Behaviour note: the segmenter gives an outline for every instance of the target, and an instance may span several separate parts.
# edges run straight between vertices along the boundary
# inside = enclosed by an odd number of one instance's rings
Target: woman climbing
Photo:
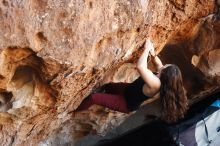
[[[81,104],[77,109],[77,112],[88,108],[92,105],[95,104],[107,107],[114,110],[126,113],[133,111],[138,109],[142,102],[154,96],[158,93],[160,93],[161,107],[161,117],[164,121],[169,122],[174,122],[181,118],[183,118],[188,106],[187,98],[185,90],[183,85],[181,71],[176,65],[170,64],[163,65],[159,57],[155,54],[153,45],[148,38],[145,43],[145,48],[143,53],[140,57],[137,63],[137,68],[141,76],[132,83],[111,83],[104,85],[105,93],[94,93],[84,100]],[[152,55],[153,61],[157,68],[157,74],[155,75],[152,71],[148,69],[147,58],[148,60],[149,53]]]

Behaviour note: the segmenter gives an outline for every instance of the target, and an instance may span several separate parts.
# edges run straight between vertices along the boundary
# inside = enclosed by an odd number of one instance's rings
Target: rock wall
[[[194,98],[199,95],[205,95],[218,88],[220,83],[219,58],[219,43],[218,38],[220,34],[219,29],[219,2],[212,0],[163,0],[159,1],[151,0],[115,0],[111,1],[103,0],[94,1],[90,0],[62,0],[58,1],[46,0],[18,0],[14,1],[0,0],[0,47],[1,51],[0,58],[0,81],[1,103],[5,103],[0,114],[0,133],[1,145],[46,145],[73,144],[83,136],[91,132],[102,134],[121,122],[113,121],[114,117],[122,121],[128,116],[99,107],[80,113],[73,112],[85,97],[98,87],[107,82],[114,81],[132,81],[138,74],[122,74],[125,69],[129,72],[132,65],[128,65],[123,68],[117,69],[126,62],[134,63],[142,50],[142,46],[146,37],[151,38],[158,52],[162,50],[161,57],[164,62],[177,63],[183,71],[185,84],[188,90],[189,98]],[[119,70],[118,74],[114,74],[115,70]]]

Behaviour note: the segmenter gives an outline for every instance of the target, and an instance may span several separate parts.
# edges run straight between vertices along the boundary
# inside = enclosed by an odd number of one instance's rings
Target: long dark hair
[[[183,118],[188,108],[188,103],[187,99],[186,92],[183,85],[182,76],[180,69],[175,65],[169,65],[169,66],[165,68],[161,71],[160,80],[161,80],[160,95],[162,106],[162,120],[163,120],[169,123],[174,122],[175,122],[179,119]]]

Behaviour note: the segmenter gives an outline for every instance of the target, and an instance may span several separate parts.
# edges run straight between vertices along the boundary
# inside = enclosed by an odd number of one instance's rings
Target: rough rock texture
[[[128,77],[130,73],[122,75],[123,71],[131,72],[131,65],[117,69],[125,62],[134,63],[142,50],[141,47],[146,37],[151,37],[158,52],[162,50],[161,57],[164,62],[173,62],[179,65],[183,71],[185,84],[190,98],[207,94],[219,87],[220,80],[219,59],[220,44],[218,40],[220,35],[219,1],[209,0],[163,0],[159,1],[151,0],[115,0],[111,1],[103,0],[76,0],[62,0],[58,1],[46,0],[0,0],[0,7],[0,79],[1,103],[8,103],[1,109],[0,118],[0,135],[1,145],[47,145],[72,144],[87,133],[92,132],[102,134],[111,129],[111,125],[116,126],[128,116],[119,113],[98,107],[93,108],[81,113],[75,113],[74,111],[83,99],[99,86],[110,81],[130,81],[136,77],[135,73]],[[120,122],[115,122],[113,117],[118,117]],[[113,73],[118,69],[119,73]]]

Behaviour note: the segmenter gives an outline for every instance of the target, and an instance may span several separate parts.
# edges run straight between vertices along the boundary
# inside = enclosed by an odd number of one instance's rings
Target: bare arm
[[[158,72],[160,68],[164,66],[163,65],[159,57],[157,56],[153,56],[152,59],[153,57],[153,62],[156,66]]]
[[[146,40],[145,47],[145,49],[143,53],[140,57],[137,63],[137,68],[141,76],[145,82],[145,85],[148,89],[147,90],[152,93],[153,92],[159,89],[160,87],[160,83],[161,85],[159,78],[153,74],[151,70],[148,69],[147,61],[150,50],[153,49],[153,45],[150,40]]]
[[[154,47],[150,50],[150,55],[151,53],[153,63],[156,65],[156,66],[158,72],[160,68],[164,66],[163,65],[160,59],[155,52]]]

